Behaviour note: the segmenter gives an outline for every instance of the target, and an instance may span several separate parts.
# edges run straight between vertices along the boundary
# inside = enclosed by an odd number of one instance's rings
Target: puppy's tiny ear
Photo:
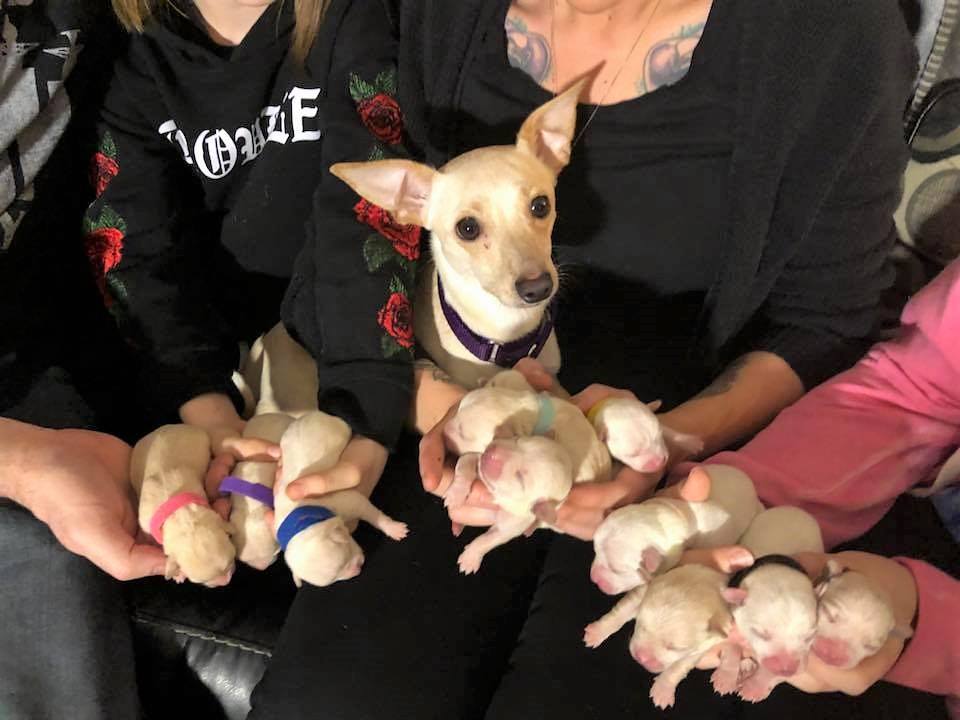
[[[330,167],[330,172],[345,183],[366,200],[390,212],[397,222],[405,224],[414,224],[427,227],[431,190],[436,171],[425,165],[411,161],[392,159],[357,163],[336,163]]]
[[[650,575],[654,574],[660,566],[664,558],[659,551],[652,547],[648,547],[643,549],[641,557],[641,564],[640,571],[644,571]]]
[[[829,559],[815,582],[815,593],[818,599],[822,598],[826,591],[831,580],[837,577],[845,572],[846,568],[834,559]]]
[[[647,408],[652,412],[655,413],[659,410],[662,405],[662,400],[659,399],[646,403]]]
[[[704,446],[703,440],[697,436],[676,431],[666,426],[661,423],[661,430],[668,447],[680,451],[681,455],[683,459],[696,455],[702,451]]]
[[[296,574],[292,574],[292,577],[296,587],[301,589],[302,585],[302,582],[300,578]]]
[[[722,589],[721,594],[725,601],[732,606],[738,606],[743,604],[747,596],[747,591],[742,588],[736,588],[728,587]]]
[[[577,103],[588,78],[584,78],[555,98],[537,109],[525,120],[517,136],[517,148],[535,157],[545,164],[556,175],[569,163],[577,113]]]
[[[708,632],[719,634],[723,637],[727,637],[732,630],[734,625],[733,616],[727,611],[721,611],[713,614],[709,619],[707,627]]]

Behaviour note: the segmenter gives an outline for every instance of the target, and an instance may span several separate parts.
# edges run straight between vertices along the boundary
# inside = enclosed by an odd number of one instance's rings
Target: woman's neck
[[[193,0],[204,22],[207,34],[215,43],[225,46],[235,46],[239,45],[273,0]]]
[[[592,29],[621,27],[645,21],[655,0],[547,0],[551,7],[551,12],[555,10],[558,21],[591,27]]]

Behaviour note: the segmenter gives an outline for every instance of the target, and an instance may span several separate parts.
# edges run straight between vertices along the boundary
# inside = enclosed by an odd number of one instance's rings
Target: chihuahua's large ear
[[[532,155],[542,161],[555,174],[569,163],[571,152],[571,148],[577,117],[577,103],[588,78],[584,78],[556,97],[533,112],[524,122],[517,136],[517,148]]]
[[[358,194],[368,201],[390,212],[396,221],[403,224],[413,224],[426,227],[430,197],[436,171],[425,165],[411,161],[392,159],[357,163],[336,163],[330,167],[330,172],[348,185]]]

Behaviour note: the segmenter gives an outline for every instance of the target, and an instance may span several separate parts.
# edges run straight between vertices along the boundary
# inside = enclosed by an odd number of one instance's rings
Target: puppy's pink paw
[[[404,539],[409,533],[408,527],[405,523],[393,520],[389,520],[383,524],[383,532],[392,539],[398,541]]]
[[[461,554],[458,559],[458,566],[461,573],[465,575],[470,575],[475,573],[479,570],[483,558],[483,554],[473,550],[468,546]]]
[[[590,648],[597,648],[606,640],[609,635],[605,632],[599,622],[594,622],[585,627],[583,639],[585,645]]]
[[[711,682],[715,691],[721,695],[727,695],[737,691],[738,683],[738,673],[736,667],[731,671],[722,667],[718,667],[711,675]]]
[[[739,687],[738,694],[744,701],[755,703],[763,701],[769,696],[772,689],[768,683],[762,682],[757,682],[754,678],[750,678]]]
[[[675,701],[675,694],[676,686],[669,681],[664,679],[661,675],[656,678],[650,692],[650,696],[655,706],[661,709],[665,709],[673,706]]]

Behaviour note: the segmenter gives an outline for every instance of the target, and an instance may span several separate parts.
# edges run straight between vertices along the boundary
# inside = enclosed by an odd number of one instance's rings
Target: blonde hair
[[[332,0],[293,0],[294,4],[295,25],[291,47],[295,60],[300,63],[304,62],[318,32],[324,16]],[[152,16],[159,3],[166,2],[176,11],[182,13],[173,0],[111,0],[114,11],[123,26],[130,32],[143,32],[146,21]],[[289,0],[276,0],[281,3]]]

